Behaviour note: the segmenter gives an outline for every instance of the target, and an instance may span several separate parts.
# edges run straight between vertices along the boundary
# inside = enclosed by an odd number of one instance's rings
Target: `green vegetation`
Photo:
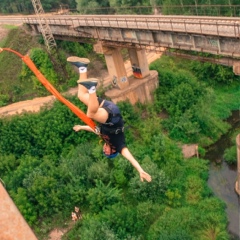
[[[89,1],[85,0],[62,0],[61,2],[49,0],[41,0],[42,5],[45,12],[57,12],[61,9],[61,5],[70,9],[70,12],[84,14],[153,14],[156,10],[165,15],[182,15],[215,16],[233,16],[238,17],[240,13],[239,0],[203,0],[199,1],[193,0],[135,0],[128,1],[112,0],[93,0]],[[21,13],[26,14],[34,12],[32,4],[30,0],[1,0],[0,5],[0,13],[5,14]]]
[[[156,92],[156,101],[155,105],[156,111],[164,110],[168,112],[169,117],[163,121],[163,125],[173,139],[185,142],[198,142],[202,146],[206,146],[216,142],[222,134],[226,133],[229,127],[227,123],[222,120],[230,116],[232,110],[237,110],[239,106],[239,98],[240,90],[239,83],[240,77],[233,74],[231,69],[220,65],[216,66],[208,63],[201,63],[202,71],[200,71],[200,63],[192,61],[171,58],[164,56],[159,60],[151,65],[151,69],[155,69],[159,72],[160,86]],[[219,76],[219,73],[226,73],[229,78]],[[212,78],[213,75],[218,77]]]
[[[233,132],[229,132],[231,133],[230,137],[231,135],[231,141],[232,145],[228,148],[225,149],[223,157],[226,162],[231,165],[236,165],[237,163],[237,153],[236,138],[240,131],[240,128],[238,128]]]
[[[34,97],[39,96],[32,91],[33,87],[33,82],[29,81],[21,81],[19,75],[22,67],[22,63],[19,57],[18,58],[15,54],[4,51],[0,54],[0,60],[1,64],[0,71],[1,78],[0,83],[0,106],[3,106],[9,103],[18,101],[28,97]],[[21,50],[21,54],[26,55],[30,49],[36,47],[40,47],[35,38],[29,34],[25,33],[24,29],[20,28],[15,29],[11,29],[9,33],[2,46],[3,47],[11,48],[16,51]]]
[[[79,206],[83,213],[83,220],[76,225],[65,237],[65,239],[112,239],[144,239],[164,239],[168,234],[170,239],[174,239],[174,236],[185,236],[189,239],[197,239],[198,234],[203,234],[211,228],[229,238],[226,230],[227,220],[224,211],[224,204],[214,197],[207,185],[208,171],[208,161],[194,158],[184,161],[181,151],[171,139],[157,129],[161,130],[161,119],[154,117],[150,111],[146,110],[148,117],[142,122],[140,117],[136,120],[137,111],[129,104],[125,103],[119,105],[128,117],[128,122],[134,125],[134,131],[138,137],[130,141],[133,137],[129,132],[127,135],[129,146],[146,171],[151,173],[153,180],[150,184],[140,182],[138,174],[121,155],[115,161],[104,158],[101,152],[101,148],[95,135],[84,132],[75,134],[71,127],[79,121],[67,108],[57,101],[51,111],[44,109],[38,114],[26,114],[0,120],[2,138],[0,146],[1,160],[0,166],[2,177],[15,202],[29,223],[33,226],[39,237],[41,239],[53,225],[47,223],[52,222],[54,218],[62,219],[62,223],[69,219],[71,210],[75,206]],[[74,99],[69,99],[77,104]]]
[[[227,163],[232,164],[238,163],[237,162],[237,150],[236,146],[232,146],[232,147],[226,149],[224,153],[224,159]]]
[[[49,54],[44,46],[41,38],[25,33],[29,30],[24,27],[11,29],[2,47],[10,48],[24,55],[28,54],[36,66],[47,79],[55,86],[57,90],[61,92],[65,91],[71,87],[75,87],[78,77],[78,73],[67,63],[66,58],[70,55],[75,55],[84,57],[88,56],[92,60],[97,60],[102,61],[101,57],[97,56],[92,50],[92,46],[87,44],[82,44],[71,42],[58,41],[59,51],[53,56],[49,56]],[[32,99],[36,97],[49,95],[49,94],[29,68],[24,63],[23,65],[20,58],[14,54],[6,51],[3,51],[0,55],[0,60],[1,64],[0,69],[0,73],[1,77],[0,82],[0,106],[3,106],[12,103],[24,100]],[[90,63],[90,69],[95,67]]]
[[[239,95],[239,77],[233,75],[229,68],[195,62],[163,56],[161,59],[151,64],[151,69],[158,70],[160,87],[155,91],[155,101],[146,105],[140,104],[133,106],[126,102],[118,103],[127,125],[131,126],[126,132],[128,146],[144,168],[152,177],[152,183],[141,182],[137,173],[131,165],[121,155],[114,160],[106,159],[102,153],[102,147],[97,136],[87,132],[75,133],[71,128],[81,121],[65,106],[56,101],[52,108],[46,106],[41,112],[33,114],[24,114],[0,119],[0,176],[12,198],[28,222],[33,228],[39,239],[45,239],[51,229],[69,222],[74,206],[79,206],[84,216],[62,239],[81,239],[85,240],[112,239],[144,239],[148,240],[189,239],[193,240],[206,239],[230,239],[227,229],[227,221],[224,203],[215,197],[207,185],[209,161],[202,159],[192,158],[187,160],[183,158],[179,143],[198,142],[202,148],[216,141],[220,136],[228,131],[229,126],[224,120],[234,110],[238,108],[237,99]],[[23,90],[14,92],[14,99],[20,99],[22,95],[49,94],[36,80],[34,76],[19,60],[9,53],[0,53],[0,74],[5,75],[9,74],[1,84],[7,89],[17,85]],[[17,45],[13,34],[7,45],[24,54],[28,53],[41,71],[60,89],[66,88],[75,82],[77,74],[65,64],[70,81],[59,78],[48,55],[38,43],[24,45],[21,38],[23,34],[21,29],[14,29],[15,35],[17,35],[21,44]],[[65,42],[59,42],[59,61],[63,66],[67,55],[76,53],[87,57],[92,48],[87,45]],[[68,97],[70,101],[85,111],[85,106],[74,97]],[[164,111],[168,117],[164,120],[158,117]],[[8,96],[8,91],[1,90],[1,94]],[[5,61],[15,68],[8,69]]]

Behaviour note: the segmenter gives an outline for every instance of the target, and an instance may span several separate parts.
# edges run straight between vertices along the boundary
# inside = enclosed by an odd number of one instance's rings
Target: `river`
[[[240,204],[240,200],[239,196],[235,193],[235,184],[237,177],[237,165],[230,166],[223,160],[223,156],[224,150],[232,145],[231,138],[233,132],[240,130],[240,111],[234,111],[232,115],[227,121],[232,125],[232,129],[228,133],[224,135],[213,145],[209,148],[205,157],[205,158],[210,160],[209,178],[208,183],[213,192],[217,196],[226,203],[226,211],[229,223],[228,229],[234,240],[236,239],[240,239],[240,225],[239,221],[240,217],[239,208]]]

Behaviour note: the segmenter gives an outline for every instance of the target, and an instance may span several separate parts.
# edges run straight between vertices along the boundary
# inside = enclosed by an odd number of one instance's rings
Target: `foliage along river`
[[[228,228],[229,232],[233,235],[234,239],[240,239],[239,212],[240,200],[239,196],[235,193],[235,183],[237,179],[237,165],[230,166],[223,160],[223,156],[224,150],[232,145],[231,139],[231,135],[234,131],[238,131],[240,128],[240,110],[233,112],[231,117],[227,121],[233,126],[228,133],[222,136],[220,140],[210,147],[209,148],[205,157],[211,161],[210,167],[208,184],[215,194],[217,196],[226,203],[226,211],[229,223]]]

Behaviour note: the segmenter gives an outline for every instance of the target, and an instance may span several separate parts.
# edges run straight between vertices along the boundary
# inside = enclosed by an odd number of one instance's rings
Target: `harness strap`
[[[122,127],[116,127],[114,128],[105,126],[104,124],[101,124],[101,128],[103,128],[103,129],[111,134],[118,134],[122,132],[124,132],[124,126]]]

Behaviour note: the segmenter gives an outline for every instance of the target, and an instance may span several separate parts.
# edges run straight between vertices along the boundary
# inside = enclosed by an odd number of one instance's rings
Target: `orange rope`
[[[21,58],[24,63],[29,67],[36,76],[38,79],[50,93],[51,93],[60,101],[64,104],[75,114],[85,123],[89,126],[95,131],[97,131],[96,125],[89,117],[88,118],[84,112],[83,112],[77,107],[62,96],[53,86],[42,74],[37,68],[30,58],[28,56],[24,56],[17,52],[9,48],[0,48],[0,53],[5,50],[11,52],[12,52]]]

